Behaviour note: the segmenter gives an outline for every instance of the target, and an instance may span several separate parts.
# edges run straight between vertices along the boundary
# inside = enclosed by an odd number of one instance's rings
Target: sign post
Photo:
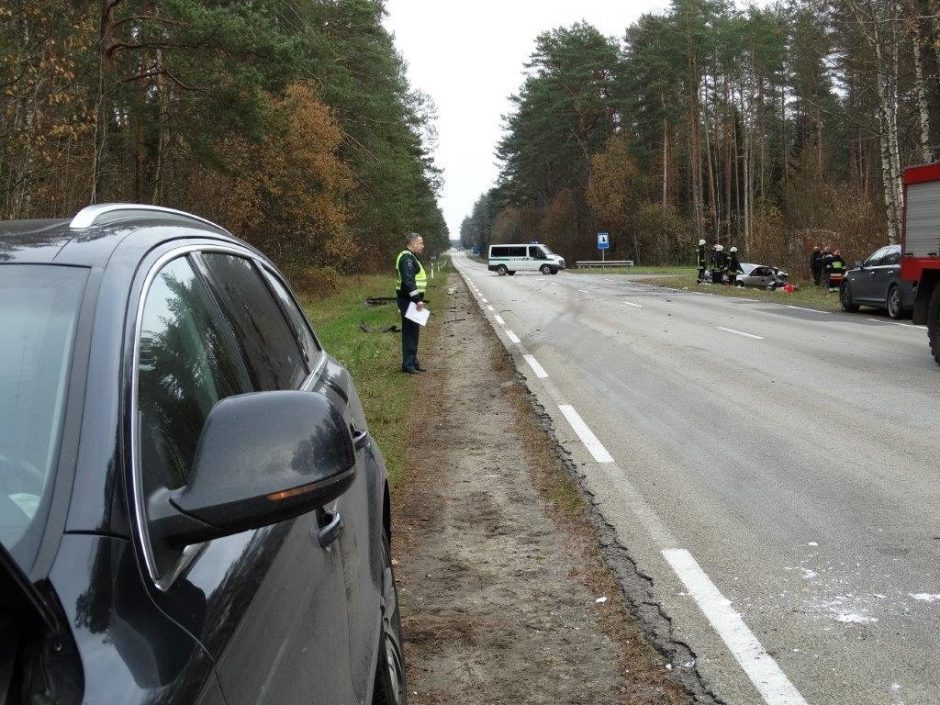
[[[609,247],[609,236],[608,232],[597,232],[597,248],[601,251],[602,255],[602,263],[605,257],[605,252]]]

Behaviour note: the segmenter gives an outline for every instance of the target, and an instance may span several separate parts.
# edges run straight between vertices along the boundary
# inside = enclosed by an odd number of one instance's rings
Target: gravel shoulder
[[[422,358],[431,371],[421,377],[417,415],[411,434],[404,478],[393,495],[393,542],[408,667],[408,688],[411,705],[446,703],[588,703],[671,704],[696,702],[670,671],[666,659],[652,647],[632,615],[619,580],[608,568],[600,552],[605,543],[591,522],[588,507],[512,363],[458,276],[451,275],[447,300],[438,302],[435,311],[444,321],[434,346],[422,349]]]

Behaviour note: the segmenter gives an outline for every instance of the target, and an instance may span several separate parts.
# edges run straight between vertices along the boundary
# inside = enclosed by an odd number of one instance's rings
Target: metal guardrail
[[[634,260],[607,260],[603,261],[585,260],[580,260],[575,263],[577,268],[595,268],[618,267],[630,267],[634,266]]]

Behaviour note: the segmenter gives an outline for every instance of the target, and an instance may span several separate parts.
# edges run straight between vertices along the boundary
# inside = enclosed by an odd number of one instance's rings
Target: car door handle
[[[355,431],[353,434],[353,443],[355,451],[358,451],[369,446],[370,442],[370,436],[367,430]]]
[[[329,520],[326,524],[320,527],[318,533],[318,540],[319,544],[322,548],[326,548],[334,541],[338,538],[342,530],[342,519],[340,513],[338,512],[332,514],[325,514]]]

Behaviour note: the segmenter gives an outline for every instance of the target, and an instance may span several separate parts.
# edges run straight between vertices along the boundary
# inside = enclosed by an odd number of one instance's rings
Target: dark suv
[[[325,353],[280,274],[262,254],[213,223],[179,211],[136,205],[102,205],[85,208],[71,220],[10,221],[0,227],[0,703],[234,705],[261,703],[403,703],[406,695],[397,597],[390,561],[389,495],[383,458],[369,434],[354,384],[345,368]]]
[[[913,308],[915,295],[913,284],[900,278],[900,245],[889,245],[878,249],[863,262],[857,262],[855,268],[848,271],[840,288],[840,300],[843,311],[856,313],[861,305],[884,309],[890,318],[897,319],[909,315]]]

